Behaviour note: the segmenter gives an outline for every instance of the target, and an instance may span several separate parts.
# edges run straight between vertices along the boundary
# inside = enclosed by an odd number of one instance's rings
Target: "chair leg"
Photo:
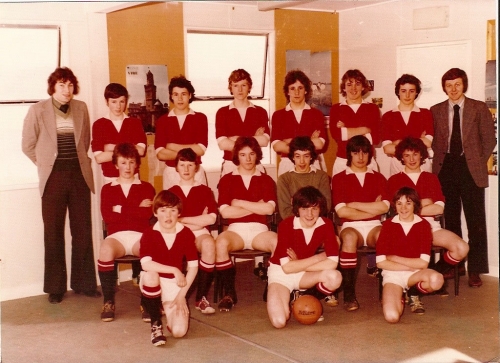
[[[459,283],[460,279],[459,268],[459,264],[456,264],[454,267],[454,288],[455,296],[458,296],[459,294]]]

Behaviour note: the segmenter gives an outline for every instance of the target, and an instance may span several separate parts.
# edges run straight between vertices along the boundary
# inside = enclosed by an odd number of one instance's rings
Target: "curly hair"
[[[349,80],[353,79],[360,82],[361,83],[363,87],[362,96],[366,94],[371,91],[371,87],[363,73],[357,69],[352,69],[354,70],[348,70],[343,76],[341,80],[340,88],[340,92],[344,98],[348,94],[345,92],[345,88],[346,84]]]
[[[315,206],[320,206],[320,215],[325,216],[328,212],[327,207],[327,203],[326,199],[322,193],[316,188],[312,186],[307,186],[302,188],[301,188],[293,195],[292,200],[292,211],[294,215],[298,217],[300,208],[307,208]]]
[[[416,94],[415,98],[417,98],[421,91],[421,84],[420,80],[416,77],[410,74],[404,74],[396,81],[395,86],[395,93],[399,100],[400,96],[399,97],[400,86],[401,86],[405,84],[411,84],[415,86],[416,88]]]
[[[79,93],[79,86],[78,81],[72,70],[66,67],[58,68],[52,73],[51,73],[48,79],[48,87],[47,92],[51,97],[55,92],[55,87],[56,83],[60,81],[64,83],[68,81],[73,84],[74,89],[73,90],[73,94],[76,95]]]
[[[403,153],[407,150],[417,152],[419,152],[421,156],[421,164],[425,164],[425,161],[429,156],[427,148],[421,139],[412,137],[405,137],[396,147],[395,156],[404,166],[403,157]]]
[[[186,79],[183,75],[181,75],[177,77],[173,77],[170,81],[168,88],[170,101],[173,103],[173,100],[171,96],[173,91],[173,88],[176,87],[181,88],[185,88],[190,94],[190,96],[189,103],[193,102],[195,93],[195,90],[190,81]]]

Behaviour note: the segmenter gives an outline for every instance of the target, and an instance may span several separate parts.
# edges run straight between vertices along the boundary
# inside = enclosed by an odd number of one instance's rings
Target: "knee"
[[[206,238],[202,240],[201,247],[201,252],[202,258],[207,259],[213,259],[215,255],[215,241],[211,238]]]
[[[174,338],[180,338],[184,336],[187,332],[187,328],[183,326],[175,325],[171,327],[169,325],[168,328]]]
[[[99,259],[103,261],[109,261],[119,256],[115,256],[115,252],[112,246],[106,238],[101,244],[99,252]]]
[[[326,281],[325,281],[328,288],[333,291],[339,288],[340,284],[341,284],[342,278],[341,273],[337,270],[326,270]]]
[[[271,323],[275,328],[280,329],[285,327],[287,322],[287,320],[284,315],[281,316],[270,316],[270,319]]]
[[[386,309],[388,310],[384,310],[384,316],[385,320],[389,323],[395,323],[399,322],[400,318],[400,314],[398,311],[390,309]]]
[[[151,271],[143,271],[141,274],[141,279],[144,285],[153,287],[154,286],[158,286],[160,283],[159,276],[157,272]]]
[[[460,259],[464,259],[467,255],[469,251],[469,244],[463,240],[461,239],[460,238],[458,245],[458,251],[459,257]]]
[[[439,273],[434,273],[436,274],[432,274],[432,275],[429,282],[430,286],[433,291],[439,290],[443,285],[444,283],[444,279],[443,275]]]

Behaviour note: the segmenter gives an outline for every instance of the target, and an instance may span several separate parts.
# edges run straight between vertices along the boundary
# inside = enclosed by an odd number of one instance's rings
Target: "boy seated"
[[[293,164],[292,169],[283,173],[278,177],[277,186],[278,202],[279,212],[282,219],[286,218],[293,215],[292,208],[292,198],[296,191],[305,186],[312,186],[320,190],[325,197],[327,204],[326,212],[330,211],[331,205],[331,193],[330,182],[328,174],[314,166],[318,155],[314,144],[308,136],[298,136],[290,140],[288,158]],[[286,159],[282,158],[280,164]]]
[[[346,311],[356,311],[359,307],[355,290],[357,259],[357,248],[363,246],[375,247],[381,228],[381,215],[386,213],[389,209],[389,198],[387,194],[387,181],[382,174],[369,168],[373,154],[373,148],[369,140],[364,135],[357,135],[349,139],[346,146],[347,163],[345,170],[336,174],[332,179],[332,198],[335,211],[341,219],[340,236],[341,243],[340,262],[342,277],[344,304]]]
[[[189,324],[189,311],[186,300],[186,294],[195,278],[198,270],[198,254],[195,243],[195,236],[190,229],[181,224],[178,220],[182,212],[182,203],[179,197],[170,191],[162,190],[155,198],[153,202],[154,215],[159,219],[156,224],[144,232],[140,244],[141,265],[144,271],[141,273],[140,286],[144,299],[144,305],[151,318],[151,342],[156,346],[166,344],[166,338],[163,333],[161,314],[162,303],[167,321],[167,328],[174,337],[183,337],[187,332]],[[187,273],[183,272],[185,262]]]
[[[418,215],[421,210],[421,201],[415,189],[403,186],[394,196],[392,202],[397,215],[383,223],[376,248],[376,256],[377,266],[382,269],[383,283],[382,304],[384,316],[388,323],[397,323],[402,315],[405,301],[402,297],[404,290],[408,290],[410,286],[415,286],[421,293],[426,294],[439,290],[444,282],[443,276],[434,270],[428,268],[432,242],[432,233],[430,224]]]
[[[176,169],[180,177],[180,181],[178,185],[173,186],[168,190],[175,194],[181,199],[183,206],[183,213],[179,220],[183,225],[191,229],[197,239],[195,241],[197,249],[201,254],[198,271],[197,284],[196,303],[195,308],[205,314],[212,314],[216,311],[210,304],[206,297],[213,281],[215,264],[215,241],[209,231],[206,227],[214,224],[217,218],[217,205],[214,198],[212,190],[207,186],[196,182],[196,174],[200,165],[199,159],[194,151],[190,147],[179,151],[176,158]]]
[[[272,325],[277,328],[283,328],[290,317],[290,295],[293,290],[304,290],[315,286],[323,294],[329,296],[340,286],[342,278],[340,273],[336,269],[338,262],[338,246],[335,235],[333,223],[328,219],[322,216],[326,214],[326,200],[320,191],[313,187],[309,186],[299,189],[293,196],[293,215],[281,222],[278,231],[278,243],[275,251],[270,260],[270,265],[268,269],[268,282],[267,311]],[[324,248],[324,252],[316,253],[319,247]]]
[[[107,322],[114,320],[115,314],[115,299],[116,275],[114,263],[114,259],[128,255],[139,256],[139,244],[143,231],[149,227],[150,219],[153,215],[152,210],[152,202],[155,195],[155,191],[152,185],[136,178],[134,174],[139,167],[141,160],[139,153],[135,145],[130,143],[122,143],[115,146],[111,161],[120,174],[116,180],[103,186],[101,193],[101,212],[108,234],[100,246],[98,261],[98,272],[103,292],[104,302],[101,314],[101,320]],[[144,315],[142,319],[148,319]]]
[[[218,305],[219,311],[230,311],[237,301],[235,286],[235,267],[229,256],[229,252],[245,249],[253,249],[273,253],[275,248],[277,240],[277,234],[269,230],[267,223],[267,216],[273,214],[276,206],[276,186],[272,178],[258,170],[257,166],[262,158],[262,150],[256,139],[252,137],[237,137],[233,151],[233,163],[237,166],[235,170],[223,176],[220,180],[218,188],[219,192],[218,204],[221,216],[229,221],[228,229],[220,234],[216,240],[216,265],[217,273],[220,277],[225,295]]]

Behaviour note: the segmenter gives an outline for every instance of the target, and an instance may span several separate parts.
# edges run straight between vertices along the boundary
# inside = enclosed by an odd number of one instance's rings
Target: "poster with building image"
[[[141,119],[145,132],[154,133],[156,120],[164,114],[168,112],[169,99],[168,84],[168,75],[166,65],[128,65],[126,68],[126,86],[129,93],[128,116]]]

